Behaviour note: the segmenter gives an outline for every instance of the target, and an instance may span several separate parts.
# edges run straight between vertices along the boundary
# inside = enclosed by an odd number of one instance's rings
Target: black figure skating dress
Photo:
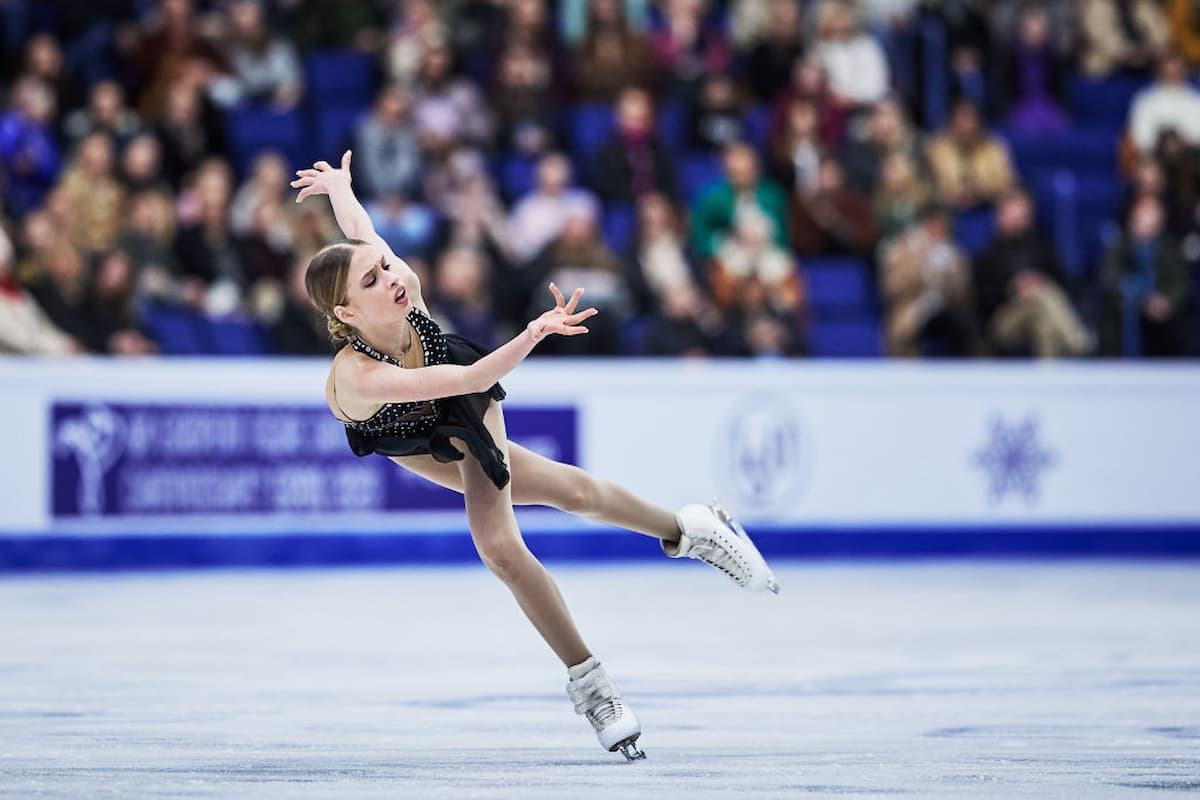
[[[504,400],[505,392],[498,382],[485,392],[432,400],[385,404],[367,420],[344,423],[349,444],[356,455],[363,456],[375,453],[387,456],[402,456],[429,454],[442,463],[462,460],[465,456],[451,442],[452,437],[463,440],[497,488],[503,488],[510,481],[510,473],[501,453],[483,422],[483,417],[490,400]],[[488,352],[466,338],[453,334],[444,334],[436,323],[417,307],[413,307],[408,319],[422,346],[425,366],[444,364],[469,365]],[[349,343],[355,350],[377,360],[403,368],[395,358],[381,353],[355,337]]]

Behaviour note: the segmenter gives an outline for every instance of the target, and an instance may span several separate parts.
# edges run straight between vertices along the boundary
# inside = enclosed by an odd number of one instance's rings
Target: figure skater
[[[585,321],[597,313],[594,308],[578,309],[582,289],[565,298],[554,284],[549,285],[555,304],[510,341],[489,353],[461,336],[442,333],[425,306],[417,276],[377,234],[351,188],[351,152],[344,153],[339,170],[322,160],[296,173],[297,203],[313,195],[327,195],[346,240],[328,245],[313,257],[306,271],[306,289],[313,304],[324,314],[333,339],[348,342],[334,357],[324,391],[331,411],[344,425],[351,448],[359,456],[377,453],[434,482],[463,494],[472,539],[484,564],[510,589],[523,612],[568,669],[567,691],[576,711],[591,723],[602,746],[631,760],[645,757],[637,746],[640,723],[582,639],[553,579],[524,543],[513,512],[513,504],[549,506],[658,538],[667,556],[701,559],[748,589],[779,591],[772,572],[742,529],[720,506],[687,505],[674,514],[573,466],[557,463],[507,440],[500,401],[506,396],[498,381],[517,366],[543,337],[586,335]]]

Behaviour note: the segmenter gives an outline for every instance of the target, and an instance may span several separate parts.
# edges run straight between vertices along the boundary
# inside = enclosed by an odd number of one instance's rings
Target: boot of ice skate
[[[638,749],[636,742],[641,733],[640,722],[616,690],[601,664],[594,657],[569,669],[570,680],[566,687],[576,713],[586,717],[593,727],[602,747],[611,752],[619,750],[630,761],[645,758],[645,754]]]
[[[765,590],[778,594],[779,586],[771,570],[744,530],[726,509],[717,502],[709,506],[696,504],[684,506],[676,514],[676,521],[681,532],[680,541],[672,543],[664,540],[660,543],[666,555],[673,558],[687,557],[704,561],[725,574],[739,586],[755,591]]]

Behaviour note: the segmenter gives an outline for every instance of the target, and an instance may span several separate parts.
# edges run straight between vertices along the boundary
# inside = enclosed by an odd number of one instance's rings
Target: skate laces
[[[733,534],[723,527],[716,536],[705,536],[701,538],[696,538],[688,554],[707,563],[726,574],[737,583],[744,584],[749,578],[749,568],[738,555],[721,540]]]
[[[577,714],[586,714],[590,719],[594,714],[603,715],[610,720],[620,716],[620,711],[613,708],[620,703],[619,695],[604,670],[598,665],[580,678],[569,682],[567,686],[568,693]]]
[[[604,701],[586,712],[586,716],[593,726],[599,728],[605,727],[625,715],[625,707],[623,702],[619,697],[610,700]]]

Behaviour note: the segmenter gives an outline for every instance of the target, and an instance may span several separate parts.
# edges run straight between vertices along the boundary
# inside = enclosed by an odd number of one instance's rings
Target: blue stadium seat
[[[872,304],[872,293],[869,285],[867,263],[855,257],[824,257],[804,259],[802,269],[807,284],[810,305],[813,311],[819,318],[850,313],[861,315],[869,312]]]
[[[358,52],[335,50],[316,51],[305,57],[306,89],[311,102],[319,106],[327,103],[364,108],[372,103],[376,86],[374,61],[372,56]]]
[[[163,354],[172,355],[204,355],[211,352],[211,348],[206,321],[200,316],[185,309],[152,303],[145,306],[141,312],[143,323]]]
[[[984,249],[992,238],[994,227],[994,212],[989,206],[958,213],[955,217],[954,226],[954,238],[972,257]]]
[[[602,227],[604,239],[609,248],[618,254],[624,254],[628,252],[633,243],[636,224],[636,216],[634,208],[630,205],[624,204],[614,204],[605,208],[603,214]]]
[[[1119,129],[1125,125],[1133,97],[1148,81],[1120,75],[1097,80],[1080,76],[1072,79],[1068,87],[1068,103],[1078,121],[1085,124],[1095,124]]]
[[[322,106],[316,110],[317,120],[317,133],[316,150],[320,157],[332,162],[340,157],[342,151],[353,148],[353,139],[356,125],[361,115],[365,113],[364,109],[356,106],[338,106]]]
[[[817,321],[811,326],[809,339],[813,354],[819,357],[878,357],[882,353],[881,330],[876,317],[863,315],[857,317],[834,321]]]
[[[568,112],[567,125],[574,156],[582,164],[590,164],[593,158],[615,130],[615,119],[612,106],[604,104],[586,103],[575,107]]]
[[[723,171],[719,154],[691,153],[684,156],[680,163],[680,184],[685,200],[690,202],[701,194],[709,187],[723,178]]]
[[[686,148],[687,136],[687,117],[685,105],[679,101],[670,100],[664,103],[658,111],[657,126],[657,132],[664,147],[670,151],[678,151]]]
[[[211,337],[216,353],[222,355],[245,356],[263,355],[268,352],[263,332],[259,326],[250,322],[233,319],[217,319],[208,322]]]
[[[515,155],[508,155],[501,160],[500,167],[500,190],[510,201],[518,199],[532,190],[536,182],[537,159],[529,156]]]
[[[769,142],[771,110],[765,106],[754,106],[747,111],[743,118],[746,128],[747,142],[761,152],[766,150]]]
[[[254,106],[231,109],[225,116],[226,127],[232,150],[236,169],[240,175],[246,175],[253,160],[260,152],[272,150],[282,153],[289,164],[297,167],[303,164],[306,155],[304,126],[299,111],[278,111],[274,109]]]

